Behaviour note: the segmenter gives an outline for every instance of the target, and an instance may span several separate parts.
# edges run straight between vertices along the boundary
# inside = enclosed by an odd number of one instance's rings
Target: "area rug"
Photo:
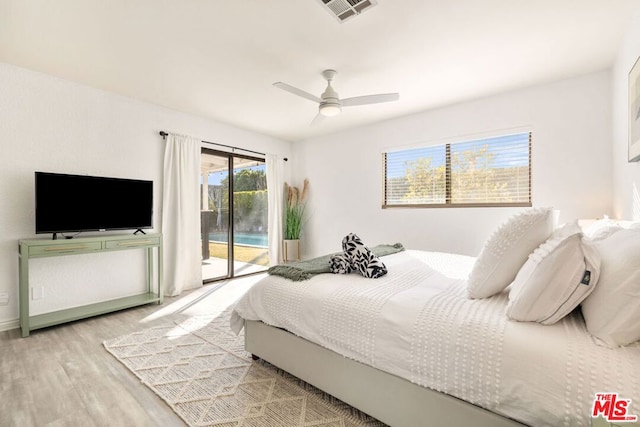
[[[104,342],[105,348],[145,384],[169,405],[189,426],[254,427],[281,426],[294,426],[353,427],[357,426],[376,427],[385,425],[376,420],[289,374],[263,361],[253,361],[248,353],[244,351],[244,335],[236,336],[229,328],[230,309],[215,317],[199,316],[147,329]]]

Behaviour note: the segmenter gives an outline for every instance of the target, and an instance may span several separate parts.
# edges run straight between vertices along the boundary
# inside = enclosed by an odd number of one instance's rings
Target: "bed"
[[[579,309],[557,323],[545,326],[536,323],[511,321],[504,315],[509,293],[504,291],[490,298],[472,300],[467,298],[466,281],[475,259],[461,255],[409,250],[383,257],[389,274],[377,279],[368,279],[355,274],[319,274],[308,280],[296,282],[277,276],[268,276],[255,285],[235,306],[231,320],[232,329],[238,333],[244,326],[248,351],[337,397],[387,424],[396,426],[437,425],[511,426],[522,425],[549,426],[590,426],[595,392],[615,392],[633,402],[640,402],[640,344],[615,349],[600,345],[587,331]]]

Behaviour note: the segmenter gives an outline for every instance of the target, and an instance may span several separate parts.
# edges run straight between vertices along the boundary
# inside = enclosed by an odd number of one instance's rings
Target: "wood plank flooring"
[[[184,293],[180,298],[167,297],[163,305],[152,304],[31,332],[29,337],[21,338],[19,329],[0,332],[0,426],[30,427],[53,426],[185,426],[184,422],[173,412],[169,406],[144,385],[127,369],[103,348],[103,341],[170,321],[185,315],[185,300],[189,301],[190,310],[200,303],[201,309],[211,310],[219,296],[212,294],[233,281],[218,285],[209,285],[210,289]],[[160,318],[147,321],[155,316]]]

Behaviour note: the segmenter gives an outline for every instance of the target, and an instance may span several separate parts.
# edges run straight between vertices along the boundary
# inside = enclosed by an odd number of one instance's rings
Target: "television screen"
[[[61,174],[42,172],[35,172],[36,234],[105,230],[139,229],[152,228],[153,198],[153,181]]]

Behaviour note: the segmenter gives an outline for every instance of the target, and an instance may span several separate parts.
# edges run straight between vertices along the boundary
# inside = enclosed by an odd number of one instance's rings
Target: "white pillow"
[[[508,306],[506,312],[508,317],[514,320],[537,322],[547,325],[555,323],[571,312],[594,290],[598,280],[600,269],[600,256],[591,242],[585,241],[577,224],[568,224],[555,232],[552,237],[535,250],[519,271],[510,289]]]
[[[605,217],[594,222],[584,230],[584,235],[594,240],[601,240],[606,238],[610,236],[617,231],[621,230],[623,227],[616,222],[612,220],[605,216]]]
[[[467,292],[469,298],[483,298],[491,296],[505,289],[513,280],[530,253],[542,243],[547,240],[552,233],[555,225],[553,208],[532,208],[511,217],[490,236],[476,260],[468,279]]]
[[[604,218],[595,221],[585,228],[584,233],[585,235],[593,240],[601,240],[609,237],[616,232],[623,229],[640,229],[640,222],[628,220],[614,220],[605,215]]]
[[[594,336],[612,346],[626,345],[636,341],[640,340],[640,229],[623,229],[605,239],[595,243],[601,255],[601,272],[598,285],[592,294],[582,302],[582,310],[588,331]]]

